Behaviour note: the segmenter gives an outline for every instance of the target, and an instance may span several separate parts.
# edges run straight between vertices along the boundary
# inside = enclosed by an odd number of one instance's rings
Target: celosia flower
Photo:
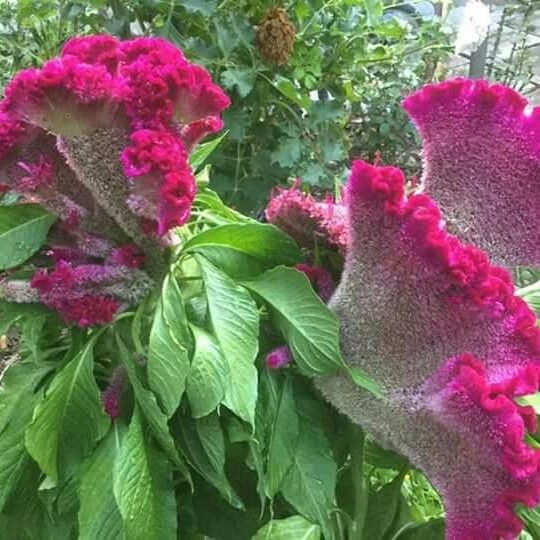
[[[540,238],[537,203],[540,198],[540,108],[531,109],[524,98],[514,91],[504,86],[477,80],[456,79],[436,85],[429,85],[404,100],[404,107],[418,128],[423,139],[425,164],[422,188],[439,203],[448,223],[448,227],[466,241],[474,243],[489,253],[495,263],[508,266],[540,264]]]
[[[39,203],[60,219],[49,234],[48,251],[56,263],[55,270],[38,271],[33,281],[44,303],[59,311],[66,321],[83,326],[107,321],[128,302],[138,301],[141,290],[148,290],[149,279],[137,267],[144,253],[147,269],[160,274],[163,246],[170,242],[167,231],[188,221],[196,189],[195,179],[189,164],[189,154],[201,138],[222,128],[220,114],[229,104],[228,98],[203,68],[189,63],[177,48],[161,39],[148,38],[120,41],[110,36],[90,36],[71,39],[64,47],[60,56],[45,63],[42,68],[26,70],[18,74],[6,88],[4,100],[0,102],[0,190],[15,190],[25,202]],[[47,291],[42,288],[66,269],[66,261],[74,276],[72,284],[58,283]],[[25,287],[19,282],[11,286],[5,283],[4,291],[22,291]],[[86,271],[101,276],[103,280],[86,281]],[[138,249],[118,247],[133,243]]]
[[[317,243],[338,249],[341,254],[345,254],[347,246],[347,211],[345,206],[329,200],[322,202],[316,201],[311,195],[301,192],[296,185],[289,189],[279,189],[273,194],[265,211],[265,215],[268,222],[274,224],[292,237],[300,246],[312,249]]]
[[[31,286],[38,291],[40,302],[59,312],[67,324],[75,324],[82,327],[111,322],[114,316],[123,304],[137,304],[149,291],[153,283],[145,273],[137,269],[141,261],[131,246],[124,246],[112,252],[104,264],[84,264],[76,266],[62,260],[56,264],[54,270],[40,270],[35,273],[31,281]]]
[[[348,185],[347,199],[350,217],[350,244],[342,280],[330,304],[340,320],[342,351],[347,362],[363,369],[383,388],[384,398],[377,399],[344,376],[321,377],[316,384],[336,407],[368,430],[384,446],[406,455],[413,464],[424,470],[444,499],[447,517],[447,540],[513,539],[523,527],[513,512],[518,502],[530,508],[540,502],[540,452],[524,443],[525,434],[536,430],[536,417],[532,408],[518,405],[514,398],[537,391],[540,379],[540,333],[534,313],[515,295],[511,278],[505,269],[493,266],[483,252],[448,233],[436,204],[425,194],[404,196],[404,175],[394,167],[375,167],[356,160]]]
[[[266,366],[270,369],[278,369],[289,363],[292,359],[290,351],[288,346],[284,345],[273,350],[267,354],[266,359]]]
[[[127,374],[124,366],[120,365],[115,368],[110,379],[108,386],[102,393],[101,397],[104,409],[110,418],[114,420],[118,418],[121,414],[122,394],[127,382]]]

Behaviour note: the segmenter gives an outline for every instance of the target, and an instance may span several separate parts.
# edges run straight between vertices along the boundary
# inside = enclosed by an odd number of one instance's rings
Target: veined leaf
[[[210,334],[199,327],[191,326],[195,341],[195,349],[187,381],[187,395],[193,417],[198,418],[208,415],[220,404],[225,395],[226,382],[229,377],[229,367],[218,345]]]
[[[0,427],[0,511],[1,511],[15,487],[22,479],[26,471],[33,463],[25,447],[25,432],[27,425],[31,420],[33,412],[41,393],[34,393],[34,389],[37,383],[46,371],[40,366],[24,364],[19,364],[10,369],[8,373],[5,382],[5,390],[0,393],[0,404],[6,405]],[[20,379],[26,375],[29,381]]]
[[[113,483],[114,494],[123,523],[126,540],[177,540],[177,512],[170,465],[167,459],[153,447],[143,433],[142,421],[136,406],[127,434],[124,438],[114,464]]]
[[[190,366],[188,352],[190,336],[181,293],[175,278],[169,275],[164,280],[161,297],[158,303],[149,341],[148,378],[150,387],[158,397],[168,417],[172,415],[178,407],[185,388],[185,383]]]
[[[257,393],[257,372],[254,363],[258,350],[259,318],[256,304],[247,291],[201,256],[197,256],[201,268],[205,285],[209,311],[215,337],[229,366],[229,376],[226,386],[225,397],[223,403],[233,412],[253,426]]]
[[[18,362],[7,370],[1,382],[0,389],[0,434],[15,416],[20,415],[20,410],[24,403],[34,393],[37,386],[46,374],[50,372],[53,368],[42,364],[38,365],[32,362]]]
[[[33,419],[26,432],[26,448],[42,470],[55,482],[59,479],[59,474],[63,474],[89,454],[98,440],[105,435],[110,422],[103,410],[100,398],[100,392],[93,375],[94,360],[93,355],[93,339],[55,376],[43,400],[35,410]]]
[[[195,421],[186,415],[179,420],[183,439],[191,462],[196,470],[211,484],[218,490],[231,506],[243,510],[244,505],[230,484],[225,474],[225,443],[222,430],[217,415],[213,414]]]
[[[204,231],[191,239],[184,246],[184,252],[193,252],[202,254],[217,267],[229,275],[237,278],[253,276],[277,265],[294,265],[301,260],[300,250],[293,240],[273,225],[257,223],[234,223],[220,226]]]
[[[113,477],[114,465],[120,450],[121,444],[126,431],[124,426],[118,422],[114,422],[106,438],[102,440],[100,444],[96,450],[83,466],[83,470],[79,490],[80,509],[78,518],[79,524],[79,540],[123,540],[123,534],[122,519],[114,497],[113,488]]]
[[[24,262],[29,258],[44,244],[49,229],[56,220],[56,217],[37,205],[31,204],[24,205],[0,206],[0,270],[12,268]]]
[[[268,304],[270,312],[277,326],[285,338],[302,373],[309,377],[343,369],[344,365],[339,348],[338,321],[335,316],[313,291],[307,278],[303,273],[291,268],[279,267],[268,271],[256,279],[241,282],[244,286],[258,295]]]
[[[271,499],[277,494],[285,476],[292,464],[298,443],[299,433],[299,422],[290,378],[286,378],[280,385],[277,378],[267,373],[262,382],[266,381],[263,392],[264,408],[269,411],[273,411],[274,414],[266,419],[269,431],[268,436],[268,460],[266,478],[266,486],[267,494]]]
[[[327,536],[330,526],[330,513],[333,506],[334,496],[337,474],[337,467],[332,455],[331,447],[323,431],[315,424],[301,417],[300,428],[300,436],[292,465],[287,474],[281,487],[281,491],[286,500],[298,510],[302,515],[320,525]]]
[[[310,522],[301,516],[292,516],[288,518],[280,520],[273,520],[269,522],[256,533],[251,540],[320,540],[321,536],[321,530],[319,526]]]
[[[168,426],[168,418],[162,411],[158,404],[155,396],[151,391],[144,388],[137,374],[134,361],[128,350],[118,335],[116,337],[120,359],[126,368],[127,374],[135,395],[135,399],[151,430],[164,451],[172,462],[177,466],[187,479],[190,479],[189,470],[178,452],[176,448]]]
[[[368,23],[370,26],[374,26],[379,23],[383,14],[384,7],[382,0],[364,0],[366,10]]]

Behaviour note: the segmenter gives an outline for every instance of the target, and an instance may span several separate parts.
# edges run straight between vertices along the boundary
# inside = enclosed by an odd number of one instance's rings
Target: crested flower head
[[[422,136],[425,166],[421,189],[438,201],[448,223],[448,227],[466,241],[477,245],[488,252],[495,263],[507,266],[540,265],[540,242],[537,205],[540,195],[540,107],[531,108],[524,98],[510,88],[480,80],[455,79],[435,85],[429,85],[405,99],[404,106]]]
[[[83,326],[108,321],[128,301],[123,295],[127,290],[132,302],[138,295],[130,285],[134,279],[138,291],[149,289],[140,279],[144,270],[135,268],[144,254],[148,266],[159,266],[163,245],[170,241],[169,230],[187,222],[196,192],[195,178],[189,164],[189,154],[201,138],[222,128],[221,113],[229,104],[229,99],[203,68],[187,61],[179,49],[160,38],[140,38],[124,41],[105,35],[73,38],[66,43],[59,57],[48,61],[41,67],[22,71],[6,86],[4,99],[0,103],[0,186],[3,192],[10,189],[18,193],[22,202],[39,203],[59,219],[49,235],[49,253],[57,263],[55,269],[38,271],[32,283],[43,302],[61,313],[65,320]],[[88,282],[85,277],[92,267],[103,280]],[[71,274],[72,282],[55,281],[55,276]]]
[[[346,361],[365,370],[383,389],[384,397],[378,400],[342,375],[318,379],[318,387],[336,407],[366,428],[383,445],[408,456],[413,464],[424,470],[444,499],[447,516],[447,539],[455,540],[515,538],[523,526],[514,513],[517,503],[532,507],[540,502],[540,451],[528,446],[524,436],[537,430],[533,408],[518,405],[514,398],[537,391],[540,380],[540,330],[533,312],[515,294],[510,274],[501,267],[493,266],[485,253],[449,234],[436,203],[425,194],[405,196],[403,173],[394,167],[375,167],[356,160],[347,188],[350,241],[342,280],[330,304],[340,320],[342,348]]]
[[[289,189],[279,189],[273,194],[265,211],[267,221],[277,226],[292,237],[302,247],[313,250],[318,243],[337,250],[343,255],[347,249],[348,235],[346,224],[347,220],[347,211],[344,205],[336,203],[332,200],[318,201],[309,194],[304,193],[295,185]]]

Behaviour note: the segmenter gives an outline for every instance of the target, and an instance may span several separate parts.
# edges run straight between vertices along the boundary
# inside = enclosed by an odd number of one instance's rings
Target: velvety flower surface
[[[477,80],[455,79],[440,84],[424,86],[421,90],[405,99],[404,106],[422,136],[425,165],[422,188],[438,202],[448,222],[448,227],[466,241],[474,243],[489,253],[495,263],[510,266],[540,264],[540,221],[537,207],[540,200],[540,107],[531,108],[524,98],[510,88]]]
[[[49,237],[49,253],[57,264],[54,270],[38,272],[33,282],[43,302],[59,311],[66,320],[82,326],[107,321],[127,300],[109,290],[118,279],[125,293],[132,278],[140,285],[141,270],[135,270],[133,262],[145,256],[146,266],[158,266],[169,230],[187,222],[196,192],[195,178],[189,164],[189,154],[201,138],[222,128],[220,114],[231,102],[203,68],[188,62],[179,49],[162,39],[145,37],[122,42],[109,35],[72,38],[64,47],[59,57],[48,61],[42,67],[21,71],[6,88],[4,98],[0,103],[0,191],[16,191],[24,202],[39,203],[59,218]],[[64,262],[72,269],[75,282],[69,288],[57,286],[47,292],[39,288],[40,278],[53,279],[57,272],[67,272]],[[103,283],[84,281],[81,268],[101,266],[107,277]],[[22,284],[6,286],[3,291],[22,290]],[[132,249],[131,263],[121,259]],[[108,292],[100,292],[102,285]]]
[[[302,247],[313,249],[318,243],[338,250],[342,254],[346,253],[348,239],[347,222],[347,211],[346,207],[331,200],[319,201],[309,194],[304,193],[295,185],[289,189],[279,189],[273,194],[265,211],[267,221],[277,226],[290,235]]]
[[[447,515],[447,539],[458,540],[514,538],[522,528],[514,512],[518,503],[531,507],[540,502],[539,452],[526,445],[525,434],[536,431],[536,417],[532,408],[518,405],[514,398],[537,391],[540,377],[540,333],[534,313],[514,293],[511,277],[505,269],[493,265],[481,250],[463,243],[447,231],[438,207],[427,195],[404,196],[404,175],[394,167],[376,167],[355,161],[346,194],[350,218],[350,243],[342,280],[330,303],[340,320],[343,355],[349,364],[360,366],[383,388],[384,399],[376,399],[344,376],[322,378],[316,383],[326,397],[340,410],[375,436],[378,442],[407,456],[415,466],[423,469],[443,497]]]

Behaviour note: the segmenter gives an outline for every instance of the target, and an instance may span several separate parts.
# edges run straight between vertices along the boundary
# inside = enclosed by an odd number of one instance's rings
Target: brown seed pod
[[[277,7],[272,7],[266,14],[256,31],[256,42],[260,53],[265,60],[280,65],[287,63],[293,51],[295,38],[295,28],[291,22],[285,10]]]

